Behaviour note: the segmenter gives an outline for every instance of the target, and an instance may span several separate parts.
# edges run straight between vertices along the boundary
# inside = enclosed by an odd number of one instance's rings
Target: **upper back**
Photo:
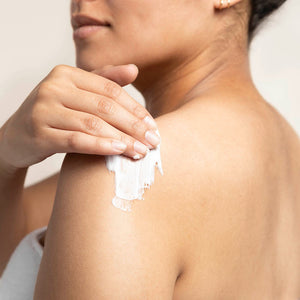
[[[165,202],[173,219],[178,241],[182,246],[181,259],[183,270],[176,283],[174,295],[175,299],[282,299],[300,296],[300,246],[298,239],[300,232],[300,192],[298,183],[300,179],[300,148],[298,136],[280,114],[268,104],[262,101],[250,103],[235,101],[228,102],[205,100],[191,102],[180,109],[162,117],[159,124],[163,127],[161,154],[166,180],[166,192],[161,194],[160,200]]]

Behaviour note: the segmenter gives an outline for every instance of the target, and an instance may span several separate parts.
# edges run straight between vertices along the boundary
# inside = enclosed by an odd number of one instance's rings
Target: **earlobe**
[[[229,8],[234,5],[241,1],[242,0],[215,0],[214,3],[215,8],[220,10],[222,9]]]

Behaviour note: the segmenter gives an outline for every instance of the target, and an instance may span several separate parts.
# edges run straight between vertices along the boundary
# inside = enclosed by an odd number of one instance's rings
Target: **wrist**
[[[10,177],[17,173],[20,169],[8,163],[0,157],[0,176]]]
[[[6,161],[5,156],[3,149],[3,143],[4,127],[6,126],[4,126],[0,128],[0,174],[1,176],[10,177],[17,173],[17,172],[21,169],[13,165]]]

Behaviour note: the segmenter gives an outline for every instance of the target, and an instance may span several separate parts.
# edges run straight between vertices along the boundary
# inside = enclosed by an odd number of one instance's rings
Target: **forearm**
[[[17,169],[7,164],[4,160],[0,158],[0,246],[0,275],[1,275],[9,258],[13,251],[24,235],[26,231],[26,220],[23,207],[22,199],[22,195],[24,187],[24,183],[27,171],[27,168]]]

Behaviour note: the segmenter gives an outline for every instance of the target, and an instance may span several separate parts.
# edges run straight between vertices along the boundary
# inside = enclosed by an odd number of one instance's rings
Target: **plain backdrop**
[[[69,7],[69,1],[55,0],[48,1],[32,0],[24,1],[1,1],[0,42],[1,47],[0,64],[1,68],[0,79],[0,127],[15,112],[31,91],[51,70],[55,65],[64,64],[75,66],[75,50],[72,38],[72,29],[70,24]],[[258,88],[267,101],[273,105],[289,122],[299,134],[300,130],[299,105],[300,95],[299,83],[300,75],[300,0],[287,0],[283,7],[269,18],[260,29],[251,45],[251,67],[254,80]],[[53,174],[59,170],[65,154],[57,154],[29,168],[25,184],[27,186]],[[132,86],[128,85],[124,88],[140,103],[144,104],[143,98]]]

